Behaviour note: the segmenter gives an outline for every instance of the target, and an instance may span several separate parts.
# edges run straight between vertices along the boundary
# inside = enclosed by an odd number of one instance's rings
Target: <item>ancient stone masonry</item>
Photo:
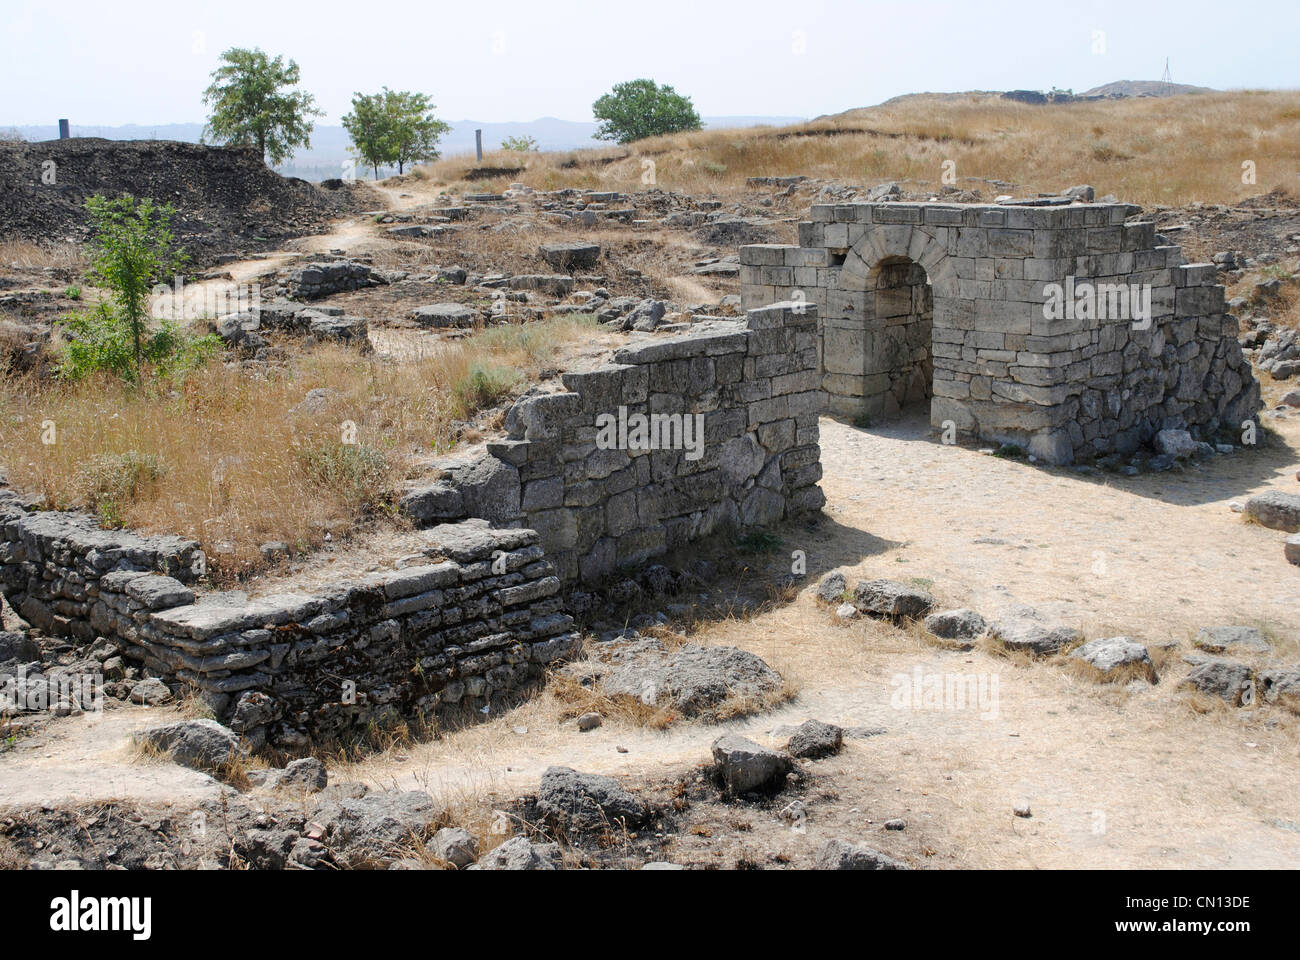
[[[536,530],[561,579],[592,582],[719,530],[762,526],[823,505],[818,420],[824,401],[818,370],[816,306],[783,302],[752,311],[741,321],[705,321],[686,336],[648,338],[618,350],[611,365],[563,375],[568,392],[525,397],[507,412],[508,439],[489,444],[485,459],[453,468],[442,482],[411,492],[403,505],[421,523],[477,515],[501,524],[519,522]]]
[[[532,530],[491,529],[484,520],[437,527],[425,532],[425,562],[304,593],[249,597],[239,594],[198,597],[188,584],[202,568],[203,558],[194,542],[95,529],[92,517],[60,513],[26,513],[10,506],[0,517],[0,581],[7,599],[31,623],[54,635],[116,638],[129,657],[165,678],[194,686],[220,718],[255,745],[266,741],[288,749],[364,726],[385,714],[428,716],[494,707],[540,680],[546,665],[577,648],[572,618],[560,611],[559,583]]]
[[[1131,453],[1164,428],[1210,433],[1222,427],[1236,431],[1260,409],[1260,389],[1237,343],[1237,320],[1227,313],[1214,265],[1187,265],[1178,246],[1161,243],[1151,222],[1130,221],[1139,209],[1126,204],[1059,203],[970,205],[890,202],[813,205],[810,220],[799,225],[799,246],[759,245],[741,247],[742,304],[749,309],[777,301],[806,301],[820,309],[821,383],[831,411],[843,416],[890,416],[911,403],[929,401],[932,424],[990,440],[1019,443],[1049,463],[1067,463],[1113,452]]]

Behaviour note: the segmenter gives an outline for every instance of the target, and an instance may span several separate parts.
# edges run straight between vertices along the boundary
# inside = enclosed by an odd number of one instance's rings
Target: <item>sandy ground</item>
[[[708,762],[710,744],[725,728],[780,747],[791,726],[811,717],[848,726],[884,728],[880,735],[848,742],[841,756],[812,765],[818,797],[801,832],[766,822],[758,832],[767,851],[805,860],[812,846],[831,837],[868,841],[915,864],[946,867],[1300,867],[1300,803],[1293,788],[1300,768],[1300,722],[1275,707],[1195,709],[1176,689],[1195,629],[1217,623],[1254,624],[1271,634],[1277,662],[1300,662],[1300,570],[1282,560],[1282,534],[1243,523],[1228,505],[1265,489],[1299,490],[1300,418],[1272,421],[1281,443],[1216,459],[1198,470],[1132,478],[1092,477],[986,456],[973,447],[940,445],[922,415],[866,430],[823,419],[826,518],[819,525],[784,529],[784,550],[807,553],[807,586],[796,600],[746,619],[705,625],[693,640],[742,646],[763,656],[798,687],[796,699],[773,713],[719,726],[681,725],[660,733],[613,720],[581,735],[549,694],[468,730],[333,770],[332,779],[360,779],[375,788],[427,789],[455,805],[487,809],[534,788],[547,765],[559,764],[651,783]],[[1101,688],[1054,663],[1022,664],[986,652],[938,650],[918,632],[870,622],[842,626],[812,600],[812,586],[831,568],[856,576],[918,580],[949,606],[972,606],[989,617],[1027,607],[1095,636],[1126,634],[1155,643],[1176,643],[1156,687]],[[0,755],[0,807],[113,798],[184,806],[219,791],[210,777],[141,756],[128,743],[132,730],[174,718],[170,712],[123,706],[92,719],[57,719]],[[898,694],[918,670],[922,677],[962,677],[985,693],[977,704],[900,704]],[[342,222],[332,234],[294,243],[300,252],[357,251],[387,242],[365,218]],[[276,268],[288,253],[230,266],[238,282]],[[774,581],[790,572],[784,553],[753,572]],[[395,210],[416,203],[408,188],[379,188]],[[908,819],[906,832],[884,834],[880,824],[894,816]],[[697,841],[674,840],[684,860],[699,855]],[[1010,814],[1021,799],[1033,805],[1029,820]],[[756,842],[750,824],[737,846]]]
[[[1294,662],[1300,575],[1281,559],[1280,534],[1243,524],[1226,504],[1261,489],[1295,484],[1297,426],[1282,426],[1290,447],[1224,458],[1202,471],[1104,482],[934,443],[919,420],[865,432],[830,420],[822,422],[829,518],[816,527],[785,530],[785,546],[808,553],[809,587],[790,605],[706,626],[694,640],[741,645],[764,657],[797,685],[797,697],[778,711],[725,726],[778,747],[792,725],[811,717],[844,725],[883,728],[881,735],[848,742],[841,756],[812,765],[818,796],[803,832],[767,823],[764,844],[795,859],[829,837],[865,840],[919,865],[938,867],[1292,867],[1300,865],[1300,803],[1293,788],[1300,763],[1297,719],[1275,707],[1198,709],[1177,689],[1190,630],[1211,623],[1259,623],[1273,631],[1282,661]],[[560,705],[545,695],[505,715],[437,741],[392,750],[332,774],[380,788],[426,788],[452,804],[489,809],[533,788],[551,763],[652,782],[707,762],[717,726],[681,725],[660,733],[613,720],[585,735],[560,717]],[[1092,637],[1121,631],[1153,641],[1179,640],[1157,686],[1100,687],[1053,663],[1022,664],[986,652],[939,650],[911,631],[869,621],[840,627],[810,596],[819,573],[836,567],[854,575],[925,579],[944,603],[972,605],[990,615],[1022,603],[1081,626]],[[0,805],[109,796],[187,801],[216,788],[198,774],[136,757],[123,745],[130,728],[158,720],[159,712],[125,707],[98,724],[63,719],[0,759]],[[917,672],[972,680],[983,695],[966,704],[901,703],[898,695]],[[906,832],[884,834],[880,824],[893,816],[908,819]],[[1017,819],[1010,810],[1020,799],[1031,802],[1033,817]],[[700,840],[683,835],[679,852],[689,860]],[[781,558],[754,575],[775,577],[785,569]],[[1101,573],[1092,572],[1098,550],[1106,557]],[[758,842],[748,824],[743,842]]]

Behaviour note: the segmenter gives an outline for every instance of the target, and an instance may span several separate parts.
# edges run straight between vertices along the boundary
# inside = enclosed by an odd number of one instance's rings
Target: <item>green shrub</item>
[[[174,247],[170,223],[175,211],[169,206],[159,207],[151,200],[124,195],[112,200],[96,195],[85,201],[96,231],[91,243],[93,252],[89,277],[110,292],[110,298],[89,310],[63,318],[62,323],[69,336],[60,372],[72,380],[100,370],[134,383],[140,382],[147,365],[166,377],[202,362],[220,346],[216,337],[193,337],[168,320],[151,329],[148,304],[152,288],[177,270],[185,260],[184,253]]]
[[[62,322],[68,341],[63,347],[59,372],[66,379],[79,380],[93,373],[104,372],[130,382],[136,382],[138,369],[134,338],[127,324],[122,322],[114,306],[104,302],[92,310],[63,318]],[[220,340],[215,336],[194,337],[169,320],[163,320],[156,329],[145,336],[140,345],[139,362],[151,368],[159,376],[172,377],[202,364],[220,350]]]
[[[452,385],[459,415],[466,416],[478,410],[492,405],[510,393],[519,384],[520,372],[504,366],[476,361],[471,366],[467,374]]]

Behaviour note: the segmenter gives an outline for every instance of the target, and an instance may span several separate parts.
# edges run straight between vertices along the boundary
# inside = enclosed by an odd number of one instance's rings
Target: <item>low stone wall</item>
[[[95,529],[91,517],[62,513],[25,513],[14,509],[0,515],[0,583],[9,602],[23,617],[48,633],[88,640],[103,636],[118,641],[127,656],[162,676],[195,687],[217,714],[256,746],[267,740],[287,750],[362,729],[385,716],[435,716],[496,707],[539,681],[547,664],[577,648],[572,619],[561,611],[560,586],[533,530],[492,529],[482,520],[426,530],[425,563],[301,593],[248,598],[241,594],[198,597],[188,585],[202,569],[203,557],[194,542]]]
[[[650,338],[618,350],[611,365],[564,375],[565,392],[523,398],[507,412],[508,439],[488,444],[487,458],[453,468],[442,482],[411,492],[404,502],[405,511],[422,523],[473,516],[535,528],[561,579],[592,582],[722,529],[764,526],[823,505],[818,418],[824,404],[818,369],[816,306],[788,303],[751,311],[745,320],[701,322],[687,336]],[[647,422],[653,438],[680,425],[679,444],[638,445],[633,430]]]
[[[334,294],[369,287],[378,282],[369,266],[353,261],[344,261],[310,263],[292,270],[288,279],[288,291],[292,297],[303,300],[317,299]]]
[[[747,309],[775,301],[804,300],[820,307],[824,387],[832,412],[847,416],[890,416],[914,396],[918,348],[928,349],[932,362],[931,423],[988,439],[1021,443],[1049,463],[1133,451],[1162,429],[1239,430],[1260,408],[1260,390],[1236,340],[1238,322],[1227,312],[1214,265],[1186,265],[1179,247],[1159,241],[1152,223],[1131,220],[1139,208],[1123,204],[1078,204],[1063,200],[1035,205],[966,205],[892,202],[813,205],[810,219],[799,225],[799,246],[758,245],[741,248],[742,303]],[[899,283],[899,270],[909,270],[933,292],[919,296],[917,283]]]

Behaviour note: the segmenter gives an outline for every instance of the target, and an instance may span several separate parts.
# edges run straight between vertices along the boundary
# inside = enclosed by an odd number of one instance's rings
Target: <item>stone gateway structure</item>
[[[747,310],[784,300],[815,305],[820,316],[820,378],[831,412],[845,417],[890,417],[913,405],[929,402],[932,425],[988,440],[1020,444],[1047,463],[1062,464],[1112,453],[1132,453],[1162,429],[1187,429],[1207,435],[1223,428],[1236,432],[1260,410],[1260,389],[1237,342],[1237,320],[1227,312],[1214,265],[1187,265],[1179,247],[1160,242],[1152,222],[1132,220],[1140,209],[1127,204],[1044,202],[1040,204],[970,205],[890,202],[813,205],[810,220],[799,224],[799,245],[755,245],[740,248],[743,305]]]

